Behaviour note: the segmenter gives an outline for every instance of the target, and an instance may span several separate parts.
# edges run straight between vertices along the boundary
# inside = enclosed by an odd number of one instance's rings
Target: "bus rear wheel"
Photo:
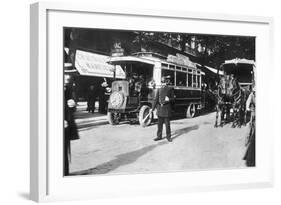
[[[120,114],[119,113],[109,112],[107,114],[107,119],[109,123],[109,124],[114,125],[115,125],[119,124],[120,120]]]
[[[196,116],[197,112],[196,105],[192,103],[188,106],[188,107],[186,111],[186,117],[188,118],[192,118]]]
[[[153,113],[149,113],[151,108],[149,106],[145,105],[143,105],[140,110],[139,113],[139,122],[142,127],[145,127],[150,125],[153,119]]]

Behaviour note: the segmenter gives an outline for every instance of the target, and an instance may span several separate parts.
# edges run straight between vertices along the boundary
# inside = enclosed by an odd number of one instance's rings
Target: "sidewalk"
[[[98,112],[98,103],[96,103],[96,108],[94,113],[90,113],[86,110],[87,108],[87,103],[85,102],[78,102],[77,107],[75,114],[75,121],[79,130],[82,129],[89,128],[100,125],[108,124],[107,117],[107,115],[106,114],[102,114]]]

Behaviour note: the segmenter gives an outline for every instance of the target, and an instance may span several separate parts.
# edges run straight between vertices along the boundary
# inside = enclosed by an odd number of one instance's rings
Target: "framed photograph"
[[[30,34],[31,52],[31,107],[30,198],[35,201],[67,200],[154,194],[163,194],[196,191],[267,187],[273,186],[273,137],[270,133],[272,85],[270,80],[274,74],[272,54],[273,46],[273,18],[176,11],[144,10],[117,8],[99,8],[94,5],[79,4],[49,3],[31,4],[31,30]]]

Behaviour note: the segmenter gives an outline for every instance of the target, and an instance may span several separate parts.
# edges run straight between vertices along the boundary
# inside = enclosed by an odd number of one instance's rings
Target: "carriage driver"
[[[170,82],[170,76],[166,76],[168,77],[162,77],[161,81],[162,85],[162,87],[158,89],[157,90],[154,102],[152,108],[153,111],[156,107],[157,109],[158,123],[157,137],[153,141],[157,141],[162,139],[162,135],[163,125],[165,122],[166,132],[166,137],[169,142],[172,142],[171,133],[170,123],[171,111],[171,103],[173,103],[174,99],[174,93],[173,88],[167,86]]]

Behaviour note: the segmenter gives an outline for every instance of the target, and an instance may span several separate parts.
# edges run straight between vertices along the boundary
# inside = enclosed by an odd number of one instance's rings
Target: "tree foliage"
[[[192,49],[197,53],[198,61],[203,64],[211,66],[217,68],[226,60],[237,58],[243,58],[255,60],[255,37],[236,36],[216,35],[203,35],[193,34],[177,33],[143,32],[135,32],[135,38],[133,43],[138,46],[139,50],[149,50],[149,42],[157,42],[162,43],[179,50],[183,52],[190,48],[193,42],[196,47]]]
[[[237,58],[244,58],[248,59],[255,60],[255,37],[229,36],[221,36],[201,35],[197,35],[197,39],[204,49],[200,56],[200,61],[204,64],[208,64],[214,67],[218,67],[226,60]]]

